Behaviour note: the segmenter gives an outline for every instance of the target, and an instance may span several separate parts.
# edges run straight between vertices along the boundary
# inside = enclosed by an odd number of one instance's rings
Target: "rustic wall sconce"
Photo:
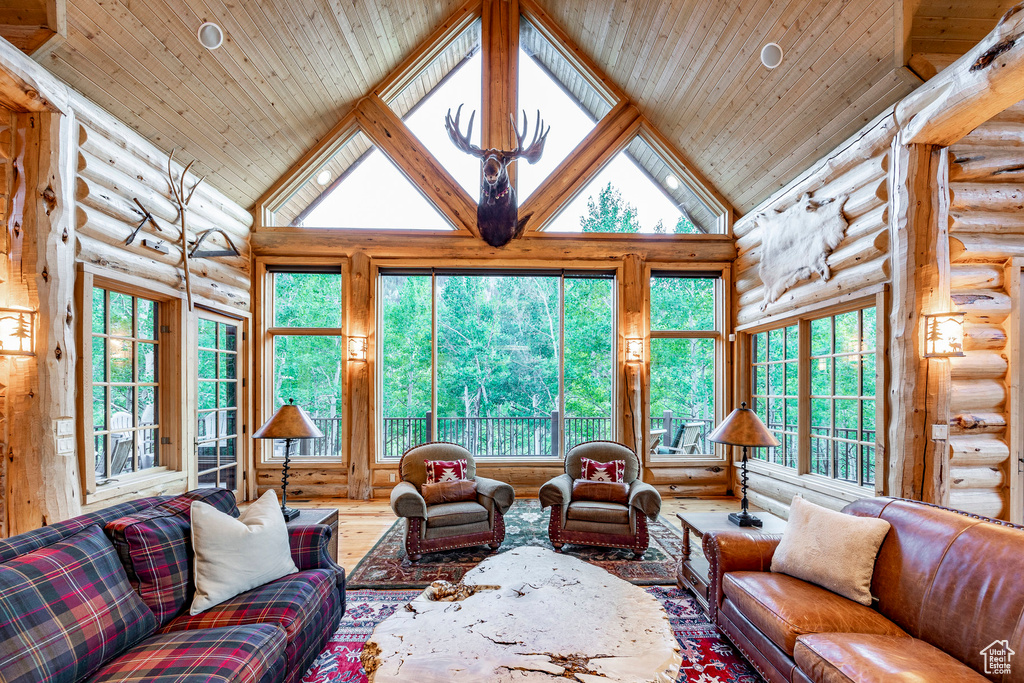
[[[642,339],[626,339],[625,354],[625,359],[627,363],[641,363],[644,359],[644,343]]]
[[[963,350],[964,338],[964,312],[946,312],[948,313],[925,314],[925,349],[924,358],[938,358],[961,357],[965,355]]]
[[[364,337],[350,337],[348,341],[348,360],[357,361],[365,362],[367,359],[367,339]]]
[[[0,308],[0,355],[9,356],[34,356],[35,328],[35,322],[36,312],[29,309]]]

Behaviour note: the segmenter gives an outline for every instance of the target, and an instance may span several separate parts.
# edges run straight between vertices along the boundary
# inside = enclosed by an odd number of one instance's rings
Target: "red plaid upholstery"
[[[162,634],[153,637],[105,665],[89,683],[235,683],[257,683],[268,680],[265,675],[272,670],[281,670],[285,641],[283,629],[269,624],[237,626]]]
[[[0,564],[0,680],[10,683],[74,682],[88,677],[106,661],[150,635],[157,627],[156,619],[131,588],[114,549],[99,527],[94,525],[74,535]]]
[[[604,463],[581,457],[581,478],[586,480],[617,483],[623,482],[624,478],[625,464],[625,460],[617,460]]]
[[[331,569],[316,569],[289,575],[232,598],[197,615],[183,614],[169,622],[160,632],[168,632],[215,628],[219,626],[269,623],[278,625],[285,630],[287,642],[285,654],[289,667],[297,666],[310,640],[322,635],[313,631],[312,626],[323,628],[318,619],[324,605],[336,604],[336,576]]]
[[[328,525],[312,525],[292,526],[288,528],[289,541],[292,559],[300,571],[311,569],[330,568],[336,572],[338,585],[343,587],[345,579],[345,570],[330,557],[328,550],[330,537],[332,532]]]
[[[197,500],[207,503],[221,511],[238,517],[238,512],[233,494],[224,489],[202,489],[183,494],[152,508],[108,522],[106,531],[117,549],[132,585],[155,615],[162,626],[184,609],[194,588],[191,579],[192,555],[190,531],[190,508],[192,501]]]

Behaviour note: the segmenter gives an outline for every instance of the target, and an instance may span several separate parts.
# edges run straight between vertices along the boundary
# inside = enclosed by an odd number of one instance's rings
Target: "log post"
[[[348,498],[353,499],[369,499],[372,495],[370,471],[371,450],[374,434],[369,408],[371,400],[371,379],[370,364],[375,361],[371,345],[367,342],[367,361],[345,360],[348,373],[349,399],[348,439],[349,451]],[[367,338],[370,326],[371,308],[371,289],[370,285],[371,269],[370,259],[363,251],[353,254],[351,262],[347,317],[348,333],[342,355],[347,359],[347,339],[353,337]]]
[[[513,149],[516,141],[510,116],[517,113],[519,26],[519,0],[484,0],[481,10],[482,32],[482,95],[481,140],[483,148]],[[509,165],[510,180],[514,182],[514,165]]]
[[[643,261],[637,254],[627,254],[624,259],[622,282],[620,286],[621,316],[619,346],[620,375],[622,388],[620,392],[621,416],[619,441],[636,452],[642,463],[646,463],[644,448],[643,380],[644,364],[625,362],[626,339],[645,339]]]
[[[71,169],[70,161],[72,120],[51,112],[16,115],[15,150],[16,183],[11,215],[12,241],[9,257],[10,279],[5,297],[10,301],[36,309],[36,357],[0,361],[15,364],[7,369],[12,382],[8,390],[10,414],[18,415],[18,423],[11,429],[5,455],[8,462],[7,491],[8,534],[18,534],[77,515],[81,509],[81,492],[76,455],[76,360],[74,296],[74,227],[66,198]]]
[[[892,381],[889,392],[889,431],[890,453],[888,494],[943,504],[948,502],[949,484],[948,442],[931,440],[931,424],[949,425],[950,364],[947,359],[924,359],[924,313],[943,312],[951,308],[948,241],[948,150],[928,145],[904,144],[901,132],[893,141],[890,201],[892,277],[892,305],[889,343]]]

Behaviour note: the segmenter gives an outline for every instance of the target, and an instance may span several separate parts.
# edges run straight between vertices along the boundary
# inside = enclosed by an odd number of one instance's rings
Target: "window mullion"
[[[811,333],[810,320],[798,320],[798,395],[808,397],[805,401],[798,401],[799,410],[798,421],[798,445],[797,470],[798,474],[808,474],[811,470],[811,419],[812,415],[811,406],[811,372],[810,368],[811,342]]]

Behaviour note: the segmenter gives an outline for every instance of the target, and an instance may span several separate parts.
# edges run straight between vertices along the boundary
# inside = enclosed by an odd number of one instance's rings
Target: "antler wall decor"
[[[177,182],[174,177],[172,165],[174,151],[173,148],[168,157],[168,177],[172,193],[178,205],[181,227],[181,234],[180,239],[187,301],[189,310],[193,310],[193,303],[191,289],[187,224],[187,208],[195,191],[205,178],[200,178],[186,193],[185,188],[185,178],[194,163],[194,160],[185,166]]]
[[[481,235],[488,244],[494,247],[502,247],[510,241],[521,236],[531,215],[519,219],[517,195],[508,178],[507,167],[514,159],[522,158],[533,164],[540,160],[550,126],[545,129],[539,110],[533,139],[524,149],[523,145],[528,133],[528,119],[524,110],[523,115],[524,124],[521,135],[514,115],[510,116],[517,141],[514,150],[484,149],[470,142],[475,112],[470,117],[467,133],[463,136],[460,130],[460,118],[462,105],[460,105],[453,120],[449,109],[445,119],[446,130],[453,144],[461,150],[481,159],[481,191],[477,209],[478,225]]]

